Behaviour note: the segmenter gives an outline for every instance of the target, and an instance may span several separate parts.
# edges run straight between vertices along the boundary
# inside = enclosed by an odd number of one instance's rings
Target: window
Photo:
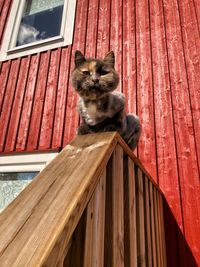
[[[46,153],[22,154],[18,155],[18,154],[10,156],[0,156],[0,212],[24,189],[42,169],[57,155],[57,151],[52,153]]]
[[[73,29],[76,1],[77,0],[14,0],[4,37],[0,54],[0,60],[2,61],[18,57],[43,51],[50,49],[72,44]]]

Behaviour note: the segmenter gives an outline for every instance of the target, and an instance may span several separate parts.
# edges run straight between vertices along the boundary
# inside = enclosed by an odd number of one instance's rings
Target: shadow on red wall
[[[167,261],[167,266],[170,267],[198,267],[198,265],[183,235],[183,234],[178,226],[176,221],[166,201],[164,200],[163,204],[164,212],[165,229],[166,235],[166,239]]]

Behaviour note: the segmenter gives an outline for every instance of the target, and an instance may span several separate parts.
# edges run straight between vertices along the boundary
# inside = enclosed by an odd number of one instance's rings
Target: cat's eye
[[[109,71],[101,69],[103,70],[100,71],[100,75],[106,75],[110,72]]]
[[[90,75],[90,72],[88,71],[83,71],[82,73],[85,75]]]

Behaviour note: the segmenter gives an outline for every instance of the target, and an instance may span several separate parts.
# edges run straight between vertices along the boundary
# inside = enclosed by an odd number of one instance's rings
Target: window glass
[[[13,172],[9,173],[3,172],[5,173],[0,173],[0,212],[25,188],[32,180],[37,174],[39,172]]]
[[[46,39],[60,35],[61,26],[63,11],[64,0],[26,0],[26,1],[19,29],[17,39],[16,46],[19,46]]]

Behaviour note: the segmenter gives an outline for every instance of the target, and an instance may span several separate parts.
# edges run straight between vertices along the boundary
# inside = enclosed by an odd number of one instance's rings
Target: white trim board
[[[41,171],[51,160],[55,158],[58,153],[59,152],[52,152],[48,153],[44,152],[45,153],[26,153],[18,155],[0,155],[0,172],[22,172],[37,171]]]

